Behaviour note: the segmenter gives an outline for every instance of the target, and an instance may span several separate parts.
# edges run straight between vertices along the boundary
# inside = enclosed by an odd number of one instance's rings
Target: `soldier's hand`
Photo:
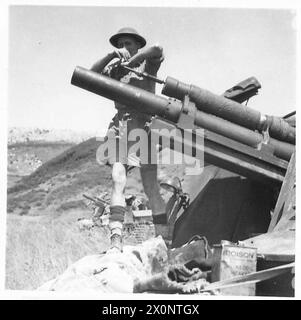
[[[119,59],[124,61],[128,61],[131,57],[129,52],[128,50],[124,48],[119,48],[121,49],[115,49],[114,52],[115,57]]]

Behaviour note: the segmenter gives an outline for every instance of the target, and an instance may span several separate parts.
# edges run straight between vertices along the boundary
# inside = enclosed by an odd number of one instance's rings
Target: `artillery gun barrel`
[[[260,112],[246,106],[243,106],[237,102],[215,94],[207,90],[198,87],[194,85],[190,85],[168,76],[162,89],[162,94],[181,100],[183,99],[185,95],[188,95],[193,102],[195,102],[197,109],[206,113],[212,114],[252,130],[257,130],[262,131],[266,121],[267,125],[268,124],[271,137],[294,144],[296,137],[295,128],[291,127],[286,121],[278,117],[262,115]]]
[[[171,121],[176,122],[182,109],[182,105],[180,101],[168,99],[154,94],[142,89],[129,85],[92,71],[81,67],[76,67],[73,74],[71,81],[72,84],[109,99],[129,106],[136,109],[136,111],[151,114],[155,114]]]
[[[159,116],[175,123],[178,121],[182,108],[182,104],[180,101],[159,96],[142,89],[129,85],[92,71],[81,67],[76,67],[72,76],[71,83],[74,85],[109,99],[129,106],[136,111]],[[213,115],[197,110],[194,122],[196,126],[206,129],[253,147],[257,147],[263,139],[262,135],[259,133]],[[290,144],[272,139],[272,144],[275,148],[275,154],[285,160],[289,160],[291,155],[294,151],[294,146]]]

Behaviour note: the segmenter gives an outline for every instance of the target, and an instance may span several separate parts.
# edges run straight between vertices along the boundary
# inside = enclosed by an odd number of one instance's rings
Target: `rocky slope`
[[[8,156],[8,213],[39,215],[49,212],[60,212],[73,209],[86,209],[85,202],[82,194],[87,193],[95,196],[105,192],[110,192],[111,184],[110,168],[100,164],[96,160],[97,149],[101,142],[94,137],[75,144],[76,139],[82,140],[86,135],[69,136],[65,135],[55,136],[54,131],[35,129],[27,132],[17,129],[11,129],[9,137]],[[126,192],[130,194],[144,195],[139,169],[134,169],[128,176]],[[163,179],[174,174],[182,175],[181,166],[160,166],[159,171],[159,178]]]
[[[84,192],[94,195],[98,195],[103,192],[110,192],[111,183],[110,168],[99,164],[96,160],[96,155],[97,149],[100,143],[96,138],[92,138],[66,150],[62,153],[38,167],[33,173],[20,179],[14,186],[8,189],[8,212],[22,214],[32,214],[34,215],[44,213],[49,210],[61,211],[74,208],[85,208],[84,201],[82,195]],[[140,173],[138,169],[134,169],[128,176],[127,187],[126,192],[130,194],[143,194]],[[165,178],[166,175],[170,176],[177,172],[179,168],[176,165],[169,168],[162,167],[159,171],[159,178]]]
[[[88,191],[98,192],[108,188],[110,177],[109,168],[99,165],[96,161],[96,151],[99,144],[94,137],[91,139],[69,148],[60,154],[44,163],[29,175],[23,177],[12,187],[8,189],[8,212],[12,212],[22,214],[43,214],[50,210],[51,211],[56,210],[60,211],[69,208],[84,207],[82,193]]]
[[[15,127],[10,127],[8,130],[8,144],[9,146],[17,144],[32,143],[38,144],[45,143],[76,144],[84,141],[99,134],[97,132],[79,131],[70,130],[64,129],[45,129],[37,128]]]
[[[96,137],[96,132],[80,132],[69,130],[47,129],[33,128],[11,127],[8,131],[7,174],[8,172],[8,188],[11,187],[24,176],[29,175],[44,163],[60,154],[69,148],[92,137]]]

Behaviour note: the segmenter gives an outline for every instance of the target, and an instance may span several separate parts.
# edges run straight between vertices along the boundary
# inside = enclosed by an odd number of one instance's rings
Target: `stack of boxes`
[[[133,210],[127,214],[125,218],[124,229],[124,239],[127,244],[132,245],[139,244],[151,238],[154,238],[156,234],[155,230],[155,226],[152,219],[152,210]]]

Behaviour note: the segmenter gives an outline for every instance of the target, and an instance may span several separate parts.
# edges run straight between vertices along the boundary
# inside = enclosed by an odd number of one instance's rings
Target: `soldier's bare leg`
[[[112,171],[112,179],[113,183],[111,195],[111,204],[112,206],[116,206],[116,205],[125,207],[126,205],[124,194],[124,191],[126,183],[126,170],[123,164],[119,162],[117,162],[113,164]]]

